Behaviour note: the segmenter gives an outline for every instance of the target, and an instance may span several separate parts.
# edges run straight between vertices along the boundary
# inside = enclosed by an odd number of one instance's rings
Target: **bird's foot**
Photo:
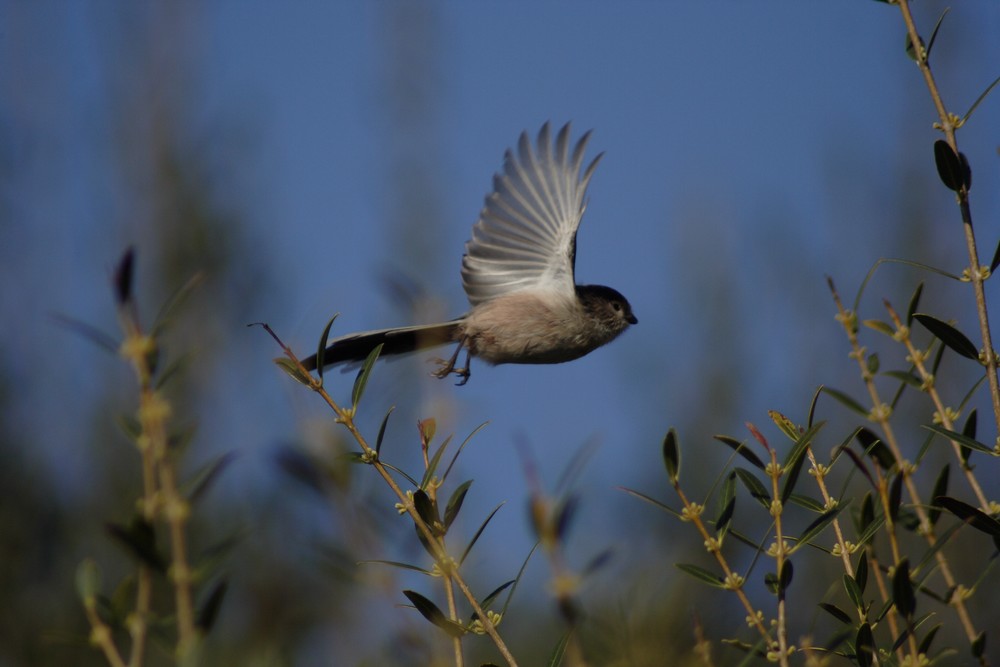
[[[443,379],[453,374],[462,379],[455,386],[462,386],[468,382],[471,373],[469,368],[455,368],[455,359],[447,360],[439,358],[432,360],[440,367],[431,373],[432,376]]]

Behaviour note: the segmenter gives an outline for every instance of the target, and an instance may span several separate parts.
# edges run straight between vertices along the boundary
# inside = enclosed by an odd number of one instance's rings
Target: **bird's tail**
[[[381,343],[383,346],[380,356],[405,354],[446,344],[455,340],[457,330],[461,319],[442,323],[384,329],[351,334],[330,341],[324,355],[324,367],[346,363],[364,361],[372,350]],[[315,354],[301,361],[307,370],[316,370],[317,358]]]

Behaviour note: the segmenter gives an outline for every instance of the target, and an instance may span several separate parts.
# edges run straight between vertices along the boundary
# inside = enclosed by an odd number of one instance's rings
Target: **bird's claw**
[[[442,380],[452,374],[462,378],[455,386],[462,386],[467,383],[471,375],[469,368],[456,368],[454,364],[454,360],[446,360],[439,358],[433,360],[440,367],[431,373],[431,375]]]

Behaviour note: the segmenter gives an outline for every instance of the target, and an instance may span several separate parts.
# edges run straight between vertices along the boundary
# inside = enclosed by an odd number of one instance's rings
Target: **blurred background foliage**
[[[471,579],[486,591],[515,574],[529,548],[520,444],[553,481],[592,439],[603,444],[575,485],[584,502],[570,553],[578,565],[610,545],[617,554],[584,591],[589,647],[597,664],[662,665],[666,656],[690,656],[695,607],[711,638],[736,633],[743,614],[731,600],[684,578],[671,563],[698,558],[703,546],[676,523],[614,490],[623,485],[669,499],[657,448],[668,424],[686,435],[689,486],[709,488],[729,453],[709,440],[720,431],[742,438],[744,421],[766,422],[765,409],[779,408],[801,419],[817,384],[859,390],[822,276],[834,275],[848,299],[874,260],[893,255],[953,268],[965,265],[957,218],[933,171],[929,103],[903,50],[899,18],[874,1],[837,9],[780,5],[749,10],[717,2],[703,8],[585,8],[570,20],[565,6],[460,9],[446,4],[384,3],[317,11],[315,32],[307,10],[223,3],[80,4],[4,2],[0,10],[0,291],[4,322],[0,374],[0,665],[99,665],[72,582],[77,562],[92,555],[112,583],[128,575],[131,562],[106,538],[105,523],[126,520],[139,493],[137,457],[114,423],[136,403],[126,366],[57,322],[60,315],[115,331],[109,272],[125,245],[138,247],[140,305],[148,322],[166,297],[197,272],[206,279],[166,334],[166,355],[190,355],[168,391],[180,423],[196,430],[183,467],[188,472],[227,451],[238,455],[196,510],[191,526],[194,554],[231,535],[239,540],[223,567],[232,584],[207,648],[209,665],[441,664],[442,649],[422,617],[399,606],[401,588],[428,584],[362,559],[421,560],[422,551],[368,470],[348,466],[336,455],[350,449],[323,413],[269,365],[277,350],[244,324],[263,319],[308,351],[332,311],[353,312],[357,328],[451,316],[461,307],[457,256],[503,150],[521,130],[578,113],[577,131],[596,126],[595,150],[607,150],[580,243],[582,280],[614,284],[636,305],[640,326],[608,351],[574,369],[478,370],[467,392],[427,381],[423,359],[384,364],[378,368],[361,417],[373,432],[387,407],[397,405],[386,456],[413,471],[418,459],[415,419],[433,416],[460,440],[482,421],[495,421],[463,455],[463,474],[475,479],[466,533],[500,500],[510,502],[470,563]],[[1000,13],[994,5],[971,3],[948,17],[938,48],[935,69],[957,99],[972,100],[997,72]],[[533,565],[502,629],[524,664],[540,664],[560,633],[540,560]],[[983,225],[996,236],[998,213],[996,135],[1000,114],[995,99],[986,103],[965,133]],[[930,279],[924,299],[930,312],[971,324],[971,297],[962,286]],[[880,271],[862,306],[876,309],[883,295],[902,308],[921,275],[894,267]],[[768,42],[801,33],[802,72],[783,80],[791,61]],[[855,419],[833,403],[825,405],[830,446],[850,431]],[[296,100],[259,91],[301,78]],[[973,373],[957,367],[945,391],[962,394]],[[729,145],[712,134],[730,123],[747,142]],[[839,106],[817,118],[810,97],[829,95]],[[927,405],[914,398],[909,423],[927,422]],[[932,2],[918,9],[925,28],[944,5]],[[979,618],[996,617],[995,601],[977,597]],[[663,43],[642,32],[662,20]],[[759,62],[747,65],[749,46],[762,42]],[[633,31],[648,49],[628,50]],[[171,664],[156,650],[147,664]],[[802,633],[826,627],[804,619]],[[326,112],[337,132],[320,130]]]

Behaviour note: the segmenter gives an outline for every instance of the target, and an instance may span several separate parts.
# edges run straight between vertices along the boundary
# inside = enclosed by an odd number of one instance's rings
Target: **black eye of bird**
[[[613,302],[612,306],[615,311],[621,311],[622,307],[620,303],[618,302]]]

